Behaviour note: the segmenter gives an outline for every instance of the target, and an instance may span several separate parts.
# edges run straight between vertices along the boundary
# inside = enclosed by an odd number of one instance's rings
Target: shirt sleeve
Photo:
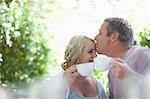
[[[96,84],[98,85],[96,85],[98,93],[98,95],[100,98],[101,99],[107,99],[107,97],[105,93],[104,89],[100,82],[100,80],[99,82],[96,78],[96,82],[98,82]]]
[[[109,86],[109,90],[108,95],[109,99],[113,99],[113,95],[112,86],[110,79],[110,74],[108,72],[108,76],[109,84],[108,82]]]

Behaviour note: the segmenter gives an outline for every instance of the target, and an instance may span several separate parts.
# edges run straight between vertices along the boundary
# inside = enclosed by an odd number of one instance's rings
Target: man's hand
[[[135,73],[135,72],[131,70],[131,69],[122,59],[118,58],[113,58],[112,61],[110,71],[109,71],[111,75],[117,78],[122,79],[129,76],[130,75],[134,75]]]

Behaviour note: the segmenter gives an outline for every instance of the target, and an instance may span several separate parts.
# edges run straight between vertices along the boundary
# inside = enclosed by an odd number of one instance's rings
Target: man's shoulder
[[[131,47],[129,51],[131,52],[129,53],[140,54],[141,55],[146,53],[150,53],[150,48],[138,46],[134,46],[132,47]],[[146,55],[150,55],[150,54],[146,54]]]

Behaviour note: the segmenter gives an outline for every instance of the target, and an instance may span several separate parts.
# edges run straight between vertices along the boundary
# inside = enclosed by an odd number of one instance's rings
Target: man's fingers
[[[113,58],[113,60],[117,62],[124,63],[124,60],[123,60],[119,58]]]

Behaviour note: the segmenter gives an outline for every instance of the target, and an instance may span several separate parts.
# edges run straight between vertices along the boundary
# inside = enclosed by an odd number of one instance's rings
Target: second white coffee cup
[[[95,69],[102,72],[105,71],[107,71],[111,66],[111,64],[112,58],[105,55],[101,55],[103,54],[99,55],[95,58],[94,57],[94,61],[93,61]]]

